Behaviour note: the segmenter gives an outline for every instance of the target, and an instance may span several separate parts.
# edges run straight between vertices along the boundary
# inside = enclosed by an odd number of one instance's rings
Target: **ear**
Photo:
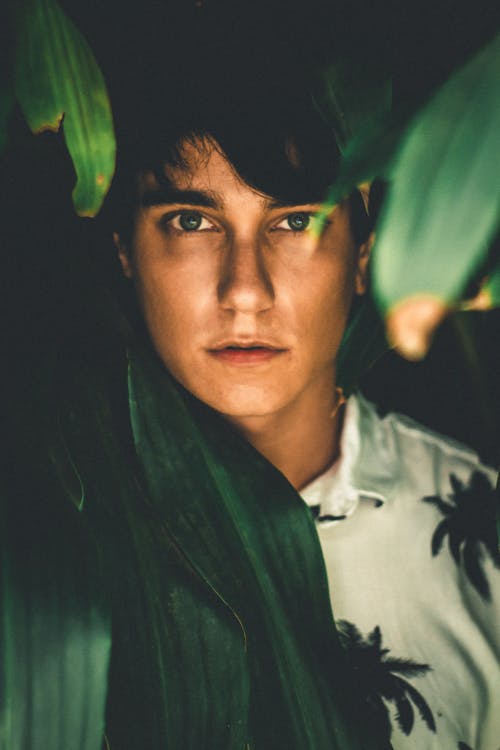
[[[368,264],[371,252],[375,239],[375,234],[373,231],[369,236],[365,243],[360,246],[358,252],[357,264],[355,280],[355,291],[357,295],[362,295],[366,292],[368,284]]]
[[[123,242],[122,242],[118,233],[114,232],[113,235],[113,241],[118,251],[118,256],[122,269],[123,273],[127,278],[131,279],[133,276],[133,269],[131,260],[129,252],[127,248]]]

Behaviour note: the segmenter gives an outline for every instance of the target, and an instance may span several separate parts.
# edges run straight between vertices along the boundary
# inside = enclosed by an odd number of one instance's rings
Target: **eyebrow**
[[[297,207],[302,206],[320,205],[322,200],[309,200],[293,202],[276,199],[267,199],[267,208],[272,210],[273,209],[284,209]]]
[[[183,190],[178,188],[166,187],[161,186],[156,188],[150,188],[145,190],[141,198],[141,204],[145,207],[163,205],[178,204],[207,207],[209,208],[218,209],[222,207],[223,202],[220,195],[214,191]]]
[[[215,191],[209,190],[186,190],[173,187],[163,186],[145,189],[141,199],[141,205],[145,207],[164,205],[172,205],[176,204],[206,207],[214,209],[222,209],[224,202],[221,195]],[[307,201],[303,204],[290,202],[262,196],[268,210],[287,208],[292,208],[299,205],[309,205],[318,203],[321,201]]]

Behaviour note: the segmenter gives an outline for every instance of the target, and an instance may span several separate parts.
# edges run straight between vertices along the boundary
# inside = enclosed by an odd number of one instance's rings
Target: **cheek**
[[[147,325],[153,335],[165,325],[173,322],[176,316],[176,306],[175,301],[179,294],[177,287],[167,275],[160,273],[145,273],[142,268],[135,278],[136,293]]]
[[[143,226],[139,224],[134,238],[133,261],[133,277],[137,296],[147,324],[151,334],[156,332],[150,328],[162,327],[167,323],[174,324],[179,312],[181,298],[188,299],[186,293],[186,281],[179,272],[179,263],[173,255],[168,253],[163,235],[147,224]]]
[[[188,334],[193,323],[193,318],[196,312],[196,297],[177,279],[173,278],[168,274],[163,273],[154,276],[142,277],[136,285],[138,297],[147,326],[152,337],[156,341],[161,341],[164,347],[175,342],[183,333]]]
[[[135,277],[136,292],[145,322],[155,349],[168,368],[179,378],[183,370],[191,366],[194,353],[200,342],[200,338],[210,317],[211,303],[210,286],[207,282],[207,269],[187,268],[175,263],[162,261],[158,263],[137,265]]]
[[[304,342],[309,342],[309,346],[317,352],[321,352],[324,358],[330,360],[335,356],[343,334],[349,313],[354,292],[355,276],[354,263],[344,263],[332,262],[331,256],[327,256],[309,281],[303,276],[299,285],[301,299],[295,301],[295,308],[301,311],[301,326],[304,337]]]

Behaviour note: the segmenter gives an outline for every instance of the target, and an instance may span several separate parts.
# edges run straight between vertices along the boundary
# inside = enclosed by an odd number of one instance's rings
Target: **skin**
[[[196,396],[223,415],[300,490],[338,457],[339,417],[330,416],[337,400],[335,361],[353,297],[365,291],[369,244],[356,248],[352,237],[347,202],[336,207],[318,240],[311,231],[291,231],[288,216],[299,213],[319,211],[320,205],[282,206],[246,185],[215,146],[205,142],[199,149],[188,143],[184,148],[188,169],[168,169],[167,175],[176,189],[200,191],[215,201],[211,207],[184,202],[165,203],[173,197],[156,196],[159,205],[141,205],[136,212],[133,235],[128,246],[114,235],[124,275],[133,279],[146,324],[155,348],[172,375]],[[229,341],[243,346],[257,341],[280,349],[264,361],[231,363],[213,351]],[[151,173],[141,177],[140,193],[146,204],[158,185]],[[186,232],[178,212],[189,212],[197,229]]]

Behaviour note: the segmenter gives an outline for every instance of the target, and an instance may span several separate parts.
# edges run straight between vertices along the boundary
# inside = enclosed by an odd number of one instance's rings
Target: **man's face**
[[[336,206],[319,240],[307,228],[313,213],[319,211],[319,204],[285,206],[256,192],[243,182],[216,148],[206,143],[200,150],[188,144],[184,147],[189,169],[171,168],[166,171],[173,190],[161,189],[152,174],[141,179],[141,199],[129,248],[122,245],[116,237],[124,273],[134,280],[142,312],[154,346],[171,374],[198,398],[225,415],[236,420],[269,417],[319,393],[333,392],[335,383],[335,361],[354,292],[363,293],[367,253],[355,247],[350,229],[348,204]]]

